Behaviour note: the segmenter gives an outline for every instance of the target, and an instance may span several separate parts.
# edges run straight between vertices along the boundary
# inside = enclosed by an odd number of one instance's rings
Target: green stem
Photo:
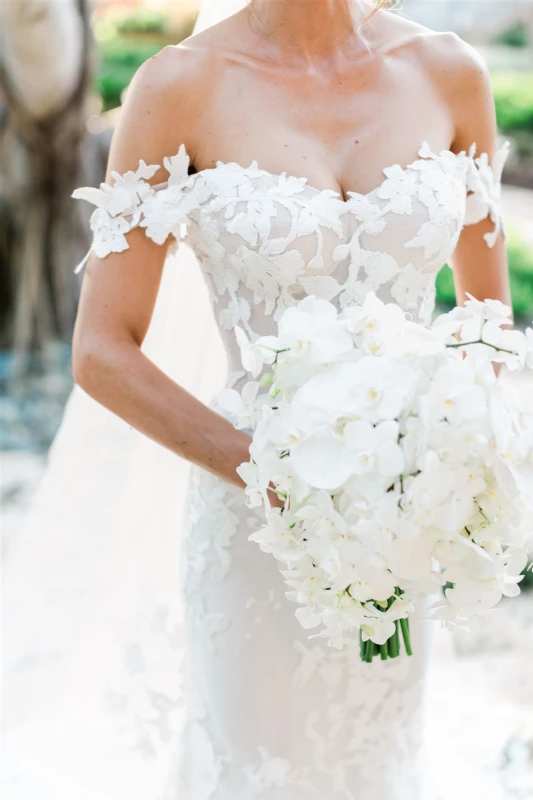
[[[399,657],[400,653],[400,629],[398,621],[396,619],[395,624],[395,632],[393,636],[396,657]]]
[[[459,342],[456,344],[447,344],[446,348],[452,349],[469,346],[469,345],[480,344],[490,347],[499,352],[507,353],[508,354],[517,355],[517,353],[504,348],[500,348],[490,343],[483,341],[481,338],[480,340],[468,342]]]
[[[413,654],[410,638],[410,628],[408,619],[401,619],[399,620],[402,632],[405,648],[408,656],[412,656]]]
[[[365,660],[368,664],[372,662],[372,643],[369,639],[365,643]]]

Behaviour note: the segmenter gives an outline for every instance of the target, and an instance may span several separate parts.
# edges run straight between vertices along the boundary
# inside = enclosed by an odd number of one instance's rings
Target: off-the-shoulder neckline
[[[439,161],[445,158],[453,158],[461,161],[473,159],[477,150],[477,144],[473,143],[468,152],[464,150],[457,153],[449,149],[442,149],[436,153],[432,151],[427,141],[423,141],[418,151],[418,158],[404,166],[397,162],[383,168],[382,172],[384,179],[375,187],[364,193],[353,190],[346,190],[344,194],[335,189],[320,189],[310,184],[305,176],[296,176],[286,171],[280,172],[273,172],[260,167],[255,159],[247,167],[236,161],[227,161],[217,160],[215,166],[203,168],[188,175],[188,179],[193,181],[209,174],[224,170],[231,170],[239,173],[244,176],[251,173],[272,178],[278,181],[285,180],[297,181],[301,186],[318,194],[324,194],[347,205],[355,197],[368,198],[382,189],[387,179],[387,172],[396,168],[400,168],[403,172],[419,168],[421,163]],[[183,152],[188,159],[187,151],[183,143],[177,153]],[[156,185],[155,189],[166,188],[167,182]]]
[[[294,201],[301,190],[305,188],[332,202],[336,198],[338,216],[350,209],[350,202],[355,198],[366,200],[385,186],[389,178],[398,183],[398,193],[405,178],[404,173],[411,169],[421,172],[421,163],[436,163],[445,159],[463,162],[474,167],[479,174],[477,179],[470,175],[468,165],[464,172],[465,189],[475,194],[479,181],[481,186],[486,183],[487,203],[493,217],[492,207],[496,202],[497,190],[490,187],[490,183],[500,179],[503,166],[511,144],[506,140],[489,163],[488,153],[482,153],[476,158],[476,145],[472,144],[468,152],[463,150],[458,153],[444,149],[435,154],[425,141],[418,152],[419,157],[404,167],[397,163],[383,169],[384,178],[379,185],[365,193],[346,191],[346,199],[335,189],[319,189],[309,184],[307,178],[294,176],[284,172],[274,173],[259,167],[255,160],[247,168],[236,162],[217,161],[214,167],[205,168],[189,175],[188,171],[189,157],[183,143],[174,156],[164,158],[163,165],[169,175],[169,180],[156,185],[145,182],[160,169],[160,165],[148,165],[141,159],[137,170],[123,173],[112,172],[115,185],[101,184],[99,189],[88,187],[76,189],[72,196],[77,199],[84,199],[96,206],[93,228],[95,235],[99,225],[105,227],[106,221],[123,216],[124,211],[131,220],[130,230],[142,223],[141,218],[146,209],[144,204],[150,202],[156,192],[167,190],[172,193],[176,188],[181,195],[182,190],[191,189],[193,195],[189,213],[194,209],[195,179],[225,169],[242,174],[265,175],[279,181],[296,181],[297,185],[293,190],[289,186],[289,194]],[[205,193],[200,189],[197,206],[202,206],[201,196],[206,195],[206,201],[214,193],[222,197],[223,180],[219,186]],[[122,236],[127,230],[115,230],[112,234]],[[88,254],[75,270],[80,271],[87,259]],[[235,194],[232,189],[230,199],[235,202]],[[392,197],[397,192],[393,188]],[[110,209],[113,203],[116,210]]]

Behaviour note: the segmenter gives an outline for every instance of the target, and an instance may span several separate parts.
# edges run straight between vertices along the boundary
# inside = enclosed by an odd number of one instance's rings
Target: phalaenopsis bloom
[[[524,333],[510,329],[510,310],[498,301],[470,299],[465,305],[439,317],[429,329],[414,323],[396,304],[385,304],[370,294],[363,305],[338,312],[331,303],[310,297],[283,312],[276,335],[249,341],[242,330],[237,330],[244,368],[256,379],[246,384],[241,393],[225,389],[218,402],[233,414],[237,428],[252,427],[251,460],[239,467],[250,507],[264,505],[265,522],[250,538],[278,560],[300,623],[338,648],[355,635],[359,636],[362,659],[397,657],[401,640],[410,655],[409,616],[417,605],[431,606],[430,614],[451,627],[468,625],[485,617],[504,596],[516,596],[527,559],[528,520],[533,512],[533,411],[529,394],[497,375],[492,362],[500,362],[511,372],[533,370],[533,330]],[[270,504],[274,492],[284,507]]]

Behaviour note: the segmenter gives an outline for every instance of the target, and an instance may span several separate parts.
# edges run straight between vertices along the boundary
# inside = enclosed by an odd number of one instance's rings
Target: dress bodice
[[[140,162],[138,171],[114,176],[114,185],[75,190],[74,196],[96,204],[91,221],[94,236],[92,248],[99,258],[128,249],[127,232],[140,225],[154,242],[162,245],[169,236],[188,242],[199,260],[208,286],[232,370],[241,368],[233,330],[238,324],[252,338],[270,333],[283,310],[308,294],[329,300],[341,307],[362,301],[370,290],[384,301],[395,302],[425,325],[429,322],[434,308],[436,275],[453,253],[463,227],[491,216],[493,230],[484,237],[489,248],[494,245],[503,226],[500,207],[501,175],[509,145],[504,144],[490,166],[486,153],[476,158],[474,144],[469,152],[434,151],[424,142],[415,161],[404,167],[397,164],[383,170],[383,182],[369,193],[348,192],[346,201],[336,191],[315,189],[304,178],[261,170],[255,161],[248,168],[235,163],[217,162],[216,167],[189,174],[189,159],[182,145],[176,155],[163,161],[170,178],[165,183],[153,187],[147,182],[160,168]]]

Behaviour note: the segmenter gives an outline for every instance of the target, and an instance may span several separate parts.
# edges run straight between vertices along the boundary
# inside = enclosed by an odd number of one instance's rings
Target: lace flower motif
[[[188,175],[189,158],[182,144],[177,154],[173,157],[164,159],[164,165],[169,175],[167,183],[155,188],[147,182],[160,169],[160,165],[147,165],[142,159],[136,171],[129,171],[122,175],[112,171],[113,184],[102,183],[99,188],[86,187],[75,189],[72,198],[85,200],[97,206],[91,217],[90,227],[93,232],[92,251],[100,258],[104,258],[110,254],[124,252],[129,246],[125,235],[138,225],[146,229],[146,235],[156,243],[163,244],[171,233],[179,240],[182,224],[186,224],[188,216],[198,205],[193,195],[183,190],[192,186],[192,176]],[[87,261],[87,256],[76,269],[78,273]]]
[[[474,151],[472,151],[467,174],[467,190],[471,193],[467,195],[465,224],[476,224],[489,216],[494,225],[494,230],[484,236],[487,245],[491,248],[495,245],[500,232],[505,232],[501,209],[501,179],[504,166],[510,150],[510,144],[507,140],[497,152],[491,166],[486,153],[482,153],[478,158],[474,158]]]

